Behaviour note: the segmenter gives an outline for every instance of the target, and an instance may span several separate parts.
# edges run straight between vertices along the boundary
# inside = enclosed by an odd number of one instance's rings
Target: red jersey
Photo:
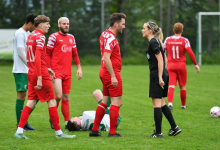
[[[74,36],[70,34],[64,35],[63,36],[60,32],[56,32],[56,33],[51,34],[48,40],[47,47],[47,67],[52,69],[53,71],[57,72],[57,71],[63,74],[67,75],[71,75],[71,70],[72,58],[73,58],[76,65],[80,64],[75,40]]]
[[[111,54],[110,58],[113,68],[114,72],[120,72],[122,65],[120,50],[119,44],[115,34],[108,30],[106,30],[101,34],[100,39],[100,48],[102,56],[101,61],[101,65],[100,74],[109,74],[109,73],[105,66],[103,58],[104,56],[104,52],[112,53]]]
[[[168,51],[168,64],[171,63],[175,63],[184,62],[185,64],[186,60],[185,53],[187,51],[191,59],[195,65],[197,64],[195,58],[194,54],[190,46],[190,43],[188,39],[178,35],[172,35],[174,36],[167,37],[164,42],[164,49]]]
[[[29,69],[28,73],[29,75],[33,75],[37,74],[39,77],[42,73],[42,77],[46,77],[50,78],[49,76],[48,69],[46,63],[46,52],[45,37],[42,31],[37,29],[33,32],[33,33],[29,35],[26,44],[26,51],[27,65]],[[40,57],[41,58],[40,61],[41,67],[39,68],[40,70],[39,72],[37,67],[36,69],[35,58],[36,54],[35,56],[37,50],[41,50],[42,51]],[[40,74],[38,73],[41,72]]]

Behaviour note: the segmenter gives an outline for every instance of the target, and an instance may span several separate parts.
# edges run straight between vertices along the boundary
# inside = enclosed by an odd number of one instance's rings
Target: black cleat
[[[91,137],[101,136],[101,133],[97,131],[95,131],[91,129],[90,133],[89,134],[90,138]]]
[[[179,134],[180,132],[181,134],[181,130],[177,125],[175,129],[173,129],[171,128],[168,133],[168,136],[175,136]]]
[[[35,130],[35,129],[31,127],[28,123],[27,121],[24,127],[24,130],[28,131]]]
[[[54,129],[54,127],[51,120],[49,119],[50,124],[52,129]]]
[[[113,134],[110,134],[109,132],[108,137],[123,137],[121,135],[117,133]]]
[[[163,138],[163,134],[161,133],[162,134],[154,133],[149,137],[154,138]]]
[[[182,109],[187,109],[187,106],[182,106]]]

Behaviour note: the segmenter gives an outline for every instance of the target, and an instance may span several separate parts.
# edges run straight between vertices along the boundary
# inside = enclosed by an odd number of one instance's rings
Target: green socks
[[[15,108],[16,112],[17,124],[18,125],[20,121],[20,117],[24,106],[24,101],[22,100],[16,99],[16,104]]]

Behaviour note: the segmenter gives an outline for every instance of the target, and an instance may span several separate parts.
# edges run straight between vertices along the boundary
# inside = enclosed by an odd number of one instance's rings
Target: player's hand
[[[163,77],[159,77],[159,84],[164,90],[164,86],[165,84],[162,78]]]
[[[81,79],[83,74],[82,75],[82,70],[80,69],[78,69],[76,73],[76,76],[78,76],[78,80],[80,80]]]
[[[197,71],[198,74],[200,71],[200,67],[197,65],[195,65],[195,67]]]
[[[40,90],[42,87],[42,76],[38,76],[37,85],[34,87],[36,90]]]
[[[118,83],[118,81],[116,77],[114,76],[111,77],[111,82],[112,86],[117,87]]]
[[[52,81],[55,79],[55,75],[54,71],[50,68],[48,68],[48,70],[50,77]]]

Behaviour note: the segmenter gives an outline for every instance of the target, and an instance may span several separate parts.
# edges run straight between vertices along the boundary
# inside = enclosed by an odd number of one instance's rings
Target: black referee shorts
[[[163,72],[162,78],[165,84],[164,87],[164,89],[162,89],[162,88],[159,84],[158,70],[152,71],[150,73],[150,80],[149,93],[149,97],[154,98],[159,98],[161,99],[163,97],[167,97],[168,89],[169,75],[167,69],[166,70],[164,67]]]

